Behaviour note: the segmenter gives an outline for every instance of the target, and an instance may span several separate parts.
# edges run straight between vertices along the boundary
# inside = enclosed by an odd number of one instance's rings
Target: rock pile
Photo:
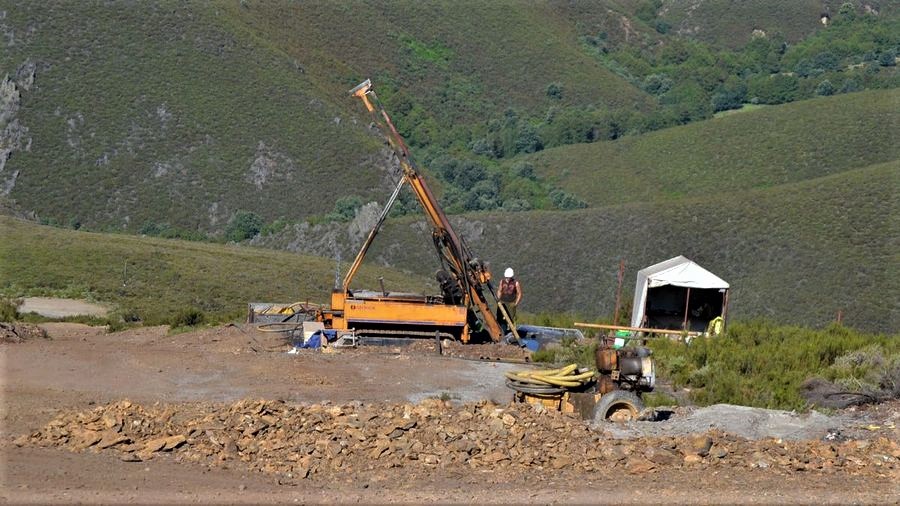
[[[177,460],[200,462],[211,467],[237,465],[276,475],[287,482],[336,474],[349,475],[398,467],[411,476],[444,473],[448,471],[493,470],[515,476],[525,470],[584,473],[615,466],[631,473],[643,473],[665,468],[733,466],[759,467],[786,474],[800,471],[887,475],[896,473],[900,463],[900,445],[884,436],[873,440],[839,442],[766,440],[750,441],[718,432],[684,436],[618,440],[611,439],[576,417],[519,404],[502,407],[486,402],[455,406],[431,398],[419,404],[329,404],[293,405],[278,401],[243,401],[230,405],[157,405],[145,407],[125,400],[88,411],[62,414],[38,431],[15,440],[18,445],[60,446],[76,451],[118,451],[123,461],[143,461],[167,453]]]
[[[0,322],[0,342],[11,343],[19,343],[30,339],[47,338],[47,333],[42,329],[36,325],[23,323],[10,323]]]

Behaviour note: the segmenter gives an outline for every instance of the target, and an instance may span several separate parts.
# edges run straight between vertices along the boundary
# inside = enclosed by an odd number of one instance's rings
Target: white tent
[[[679,256],[645,268],[638,272],[635,290],[631,321],[632,327],[641,327],[645,322],[645,317],[649,313],[648,298],[651,289],[668,286],[685,288],[684,293],[679,304],[684,308],[681,312],[687,322],[689,307],[692,301],[692,290],[694,294],[694,302],[708,304],[710,300],[714,302],[721,300],[721,311],[713,307],[714,316],[724,316],[725,308],[727,301],[727,290],[731,287],[728,283],[684,256]],[[703,290],[722,295],[718,296],[702,292]],[[669,300],[673,298],[670,292]],[[707,318],[706,323],[711,319]]]

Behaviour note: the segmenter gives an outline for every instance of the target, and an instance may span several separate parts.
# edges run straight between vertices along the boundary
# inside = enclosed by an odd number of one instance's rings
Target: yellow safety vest
[[[720,335],[722,332],[724,324],[724,320],[720,315],[710,321],[707,330],[707,335],[716,336]]]

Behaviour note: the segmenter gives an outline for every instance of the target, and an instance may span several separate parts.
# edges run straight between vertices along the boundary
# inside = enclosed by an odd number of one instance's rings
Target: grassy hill
[[[630,300],[636,270],[682,253],[733,284],[731,315],[738,318],[765,317],[781,322],[817,326],[833,321],[838,310],[843,310],[845,323],[866,330],[895,332],[900,326],[900,308],[896,296],[900,291],[898,244],[900,240],[900,198],[900,161],[895,161],[768,189],[749,190],[738,194],[691,198],[667,203],[632,203],[564,213],[541,212],[471,215],[459,219],[459,229],[480,257],[489,260],[498,272],[508,265],[515,267],[524,285],[523,311],[573,311],[596,318],[612,314],[619,259],[626,259],[627,267],[624,301]],[[368,258],[428,275],[434,271],[434,256],[423,228],[408,220],[388,224]],[[421,245],[401,249],[398,245]]]
[[[196,308],[214,320],[245,317],[247,303],[253,301],[289,302],[302,301],[326,303],[334,283],[335,265],[333,261],[319,257],[248,247],[228,246],[118,234],[101,234],[59,229],[6,217],[0,217],[0,296],[55,296],[85,298],[113,305],[119,315],[140,319],[149,324],[165,323],[184,309]],[[360,284],[377,287],[377,278],[384,276],[386,285],[395,290],[422,291],[426,284],[424,279],[388,269],[367,266],[358,276]]]
[[[539,173],[594,206],[691,196],[702,196],[764,188],[820,177],[877,163],[900,159],[900,149],[895,131],[900,127],[900,90],[878,90],[816,99],[733,114],[711,120],[607,142],[568,146],[546,150],[528,158]]]

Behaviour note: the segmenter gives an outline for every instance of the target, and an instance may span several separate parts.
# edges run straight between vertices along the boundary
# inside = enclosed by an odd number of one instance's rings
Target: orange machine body
[[[466,306],[444,304],[429,297],[413,294],[385,294],[370,292],[346,292],[342,290],[336,290],[332,292],[330,308],[323,311],[322,315],[325,325],[337,330],[364,329],[386,335],[394,332],[404,335],[434,335],[436,331],[441,337],[449,337],[467,342],[469,338],[467,319],[468,314]]]

